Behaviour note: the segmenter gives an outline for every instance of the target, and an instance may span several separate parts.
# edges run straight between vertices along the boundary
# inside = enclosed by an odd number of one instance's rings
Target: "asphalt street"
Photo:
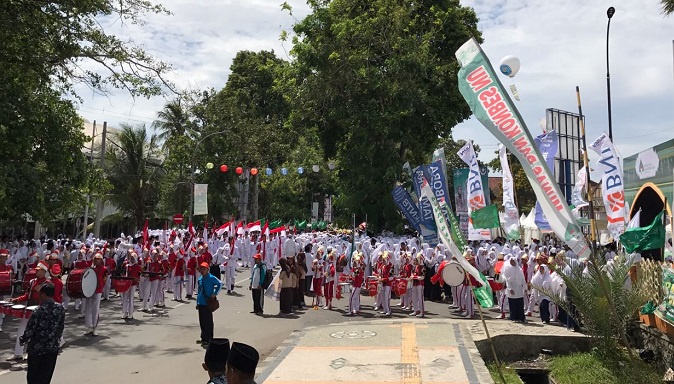
[[[121,300],[113,297],[110,302],[102,302],[98,336],[85,336],[84,320],[77,317],[71,304],[66,320],[65,338],[66,344],[58,359],[53,383],[125,383],[170,383],[207,381],[207,374],[201,367],[204,351],[196,342],[200,333],[194,301],[182,303],[171,301],[172,294],[167,294],[166,308],[157,310],[154,315],[137,311],[133,320],[121,320]],[[348,304],[346,300],[335,301],[333,310],[314,310],[310,308],[299,312],[292,316],[282,317],[278,315],[278,302],[268,299],[265,303],[265,314],[261,316],[252,315],[252,301],[248,288],[248,269],[241,269],[237,274],[235,293],[231,296],[222,291],[219,296],[221,307],[214,315],[216,337],[223,337],[253,345],[261,353],[261,360],[270,354],[293,332],[309,327],[352,321],[375,320],[380,317],[371,310],[373,300],[367,296],[362,298],[363,312],[361,316],[347,317],[343,315]],[[12,356],[18,320],[6,316],[0,336],[0,382],[7,384],[26,383],[25,365],[9,362],[5,359]],[[448,308],[446,303],[427,302],[426,309],[428,318],[448,318],[457,317]],[[393,314],[394,319],[413,319],[396,307]],[[490,317],[496,316],[494,312],[488,312]],[[307,297],[307,305],[312,299]]]

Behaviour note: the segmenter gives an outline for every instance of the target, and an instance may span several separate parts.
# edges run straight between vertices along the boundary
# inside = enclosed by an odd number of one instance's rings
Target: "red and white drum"
[[[22,288],[24,292],[28,291],[30,288],[30,281],[35,278],[37,278],[37,274],[36,269],[29,269],[25,274],[23,278],[22,284]]]
[[[24,318],[29,318],[33,315],[31,314],[39,307],[36,305],[34,306],[32,306],[26,307],[26,309],[24,313]]]
[[[338,286],[338,291],[339,291],[341,296],[346,296],[350,294],[352,290],[352,285],[349,283],[339,283]]]
[[[396,293],[398,296],[402,296],[406,294],[408,287],[408,280],[403,278],[400,278],[395,280],[394,285],[396,289]]]
[[[111,283],[113,288],[119,293],[123,293],[129,290],[130,288],[133,284],[134,280],[132,277],[118,276],[115,276],[111,277]]]
[[[12,302],[6,301],[0,301],[0,313],[7,315],[11,315],[11,308],[14,304]]]
[[[3,271],[5,272],[0,272],[0,295],[9,294],[11,294],[12,290],[12,286],[11,271]]]
[[[366,282],[366,283],[368,290],[370,296],[376,296],[378,292],[379,292],[381,288],[381,284],[379,283],[379,279],[375,276],[368,276]]]
[[[442,273],[442,277],[445,283],[451,286],[458,286],[464,283],[465,275],[463,268],[456,261],[452,261],[444,267]]]
[[[86,268],[84,269],[79,269],[71,271],[68,275],[66,282],[66,292],[70,298],[79,299],[92,297],[97,289],[98,281],[96,274],[93,268]]]
[[[341,274],[338,279],[339,284],[340,283],[344,283],[348,282],[349,278],[347,275],[343,274]]]
[[[24,305],[13,305],[11,308],[11,314],[13,317],[20,318],[24,318],[26,306]]]
[[[488,278],[488,283],[489,283],[492,290],[495,291],[499,291],[503,289],[505,284],[496,282],[492,277]]]

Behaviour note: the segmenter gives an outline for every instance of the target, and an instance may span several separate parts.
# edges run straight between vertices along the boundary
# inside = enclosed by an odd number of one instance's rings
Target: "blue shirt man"
[[[211,297],[215,297],[221,289],[222,285],[221,281],[209,272],[210,267],[209,264],[204,262],[199,265],[198,270],[201,275],[198,280],[197,304],[196,306],[199,316],[199,322],[201,330],[201,339],[196,341],[205,348],[213,337],[214,329],[213,314],[209,308],[207,299]]]

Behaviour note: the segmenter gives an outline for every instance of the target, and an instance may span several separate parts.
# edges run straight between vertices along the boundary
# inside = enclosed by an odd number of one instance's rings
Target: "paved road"
[[[204,350],[194,342],[199,338],[198,320],[193,301],[185,304],[167,301],[168,307],[157,316],[136,312],[134,321],[121,320],[121,303],[118,297],[102,304],[98,337],[84,336],[84,322],[71,312],[66,319],[66,347],[58,359],[53,383],[118,383],[122,380],[131,383],[149,383],[205,382],[208,376],[201,368]],[[333,311],[309,309],[289,317],[278,317],[278,303],[267,300],[264,317],[252,315],[252,301],[247,286],[248,270],[241,270],[237,277],[236,294],[231,296],[220,293],[221,308],[215,313],[215,335],[254,345],[264,358],[270,354],[293,332],[306,328],[348,321],[375,320],[379,318],[371,312],[372,299],[364,296],[363,303],[365,310],[361,317],[342,317],[347,300],[341,299]],[[0,381],[4,384],[25,383],[25,372],[22,366],[4,361],[12,355],[18,321],[8,317],[3,324],[4,333],[0,333]],[[426,303],[428,318],[454,317],[444,303]],[[407,314],[394,309],[393,319],[408,319]]]

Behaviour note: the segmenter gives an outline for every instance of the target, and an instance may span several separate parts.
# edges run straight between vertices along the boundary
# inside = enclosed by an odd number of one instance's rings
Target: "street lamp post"
[[[202,143],[205,139],[218,135],[227,133],[230,131],[217,131],[219,132],[214,132],[207,135],[203,137],[195,144],[193,148],[192,153],[190,164],[191,168],[190,169],[190,201],[189,218],[189,222],[191,222],[193,217],[194,203],[195,166],[194,162],[195,158],[195,154],[197,149]]]
[[[612,128],[611,98],[610,83],[609,58],[609,36],[610,26],[611,20],[615,12],[615,7],[609,7],[607,11],[608,22],[607,23],[606,51],[606,66],[607,70],[606,75],[607,86],[608,106],[608,134],[611,141],[613,141]]]

